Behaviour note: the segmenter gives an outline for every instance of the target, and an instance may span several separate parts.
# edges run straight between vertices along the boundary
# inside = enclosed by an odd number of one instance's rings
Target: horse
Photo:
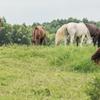
[[[57,31],[55,37],[55,45],[59,45],[64,38],[65,44],[66,46],[67,41],[66,41],[68,38],[67,25],[68,24],[65,24],[61,26]]]
[[[33,29],[32,38],[32,43],[36,45],[39,45],[46,44],[46,39],[47,35],[46,37],[46,32],[43,26],[36,26],[34,30]]]
[[[74,44],[72,43],[76,42],[78,47],[79,43],[80,41],[80,46],[82,46],[82,43],[83,45],[85,39],[87,38],[89,44],[91,42],[88,40],[92,40],[91,39],[90,33],[88,29],[84,23],[78,23],[70,22],[70,23],[62,25],[57,31],[56,33],[55,40],[55,44],[58,45],[59,45],[61,40],[64,39],[65,45],[67,44],[65,43],[69,43]]]
[[[92,55],[91,60],[95,62],[96,64],[100,64],[100,48],[98,48],[96,52]]]
[[[94,46],[96,45],[97,42],[98,44],[97,43],[98,47],[100,47],[100,29],[98,28],[97,27],[95,24],[89,24],[87,23],[85,24],[90,32],[90,34],[92,38]]]

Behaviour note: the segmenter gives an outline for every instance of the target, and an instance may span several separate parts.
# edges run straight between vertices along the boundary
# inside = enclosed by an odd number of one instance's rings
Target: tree
[[[11,39],[12,33],[12,26],[11,25],[6,23],[7,24],[4,24],[0,31],[0,45],[12,43],[12,37]]]
[[[22,24],[24,25],[14,25],[13,28],[13,34],[12,35],[13,43],[22,44],[28,44],[26,45],[31,44],[31,35],[30,28],[25,25],[27,24]]]
[[[81,22],[88,23],[88,19],[87,18],[83,18],[82,20],[83,21]]]

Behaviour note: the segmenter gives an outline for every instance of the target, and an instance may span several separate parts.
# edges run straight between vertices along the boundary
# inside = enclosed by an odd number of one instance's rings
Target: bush
[[[76,62],[71,64],[71,70],[79,72],[93,72],[97,70],[98,68],[99,67],[95,67],[97,66],[88,59],[82,59],[82,61]]]
[[[91,97],[89,98],[92,100],[100,100],[100,74],[99,76],[95,76],[95,77],[92,81],[88,83],[88,86],[86,90],[87,95]]]
[[[13,28],[12,37],[13,43],[20,44],[27,44],[27,45],[31,44],[31,35],[30,28],[23,24],[24,25],[14,25]]]
[[[3,26],[3,30],[1,27],[0,34],[0,45],[7,44],[13,43],[12,42],[12,37],[11,39],[12,33],[12,26],[10,24],[6,24]]]

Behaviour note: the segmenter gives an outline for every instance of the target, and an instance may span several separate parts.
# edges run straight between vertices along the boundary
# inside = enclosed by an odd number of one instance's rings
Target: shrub
[[[91,97],[89,98],[92,100],[100,100],[100,74],[99,76],[95,76],[95,78],[90,82],[88,84],[86,91],[87,95]]]
[[[93,72],[97,70],[98,68],[99,67],[95,67],[97,66],[88,59],[81,59],[83,60],[78,62],[72,63],[71,68],[71,70],[81,72]]]

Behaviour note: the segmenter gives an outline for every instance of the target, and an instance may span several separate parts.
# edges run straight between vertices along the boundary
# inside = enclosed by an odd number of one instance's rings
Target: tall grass
[[[98,75],[94,75],[93,79],[89,82],[88,81],[86,92],[89,97],[90,95],[90,99],[93,100],[100,100],[100,74],[96,74]]]
[[[96,48],[92,46],[77,47],[75,46],[57,46],[59,47],[51,46],[28,46],[24,45],[22,46],[15,45],[11,46],[4,46],[0,47],[0,100],[51,100],[86,100],[89,98],[84,91],[84,89],[87,83],[88,82],[92,79],[94,71],[96,73],[100,72],[100,68],[91,61],[91,55],[95,52]]]

